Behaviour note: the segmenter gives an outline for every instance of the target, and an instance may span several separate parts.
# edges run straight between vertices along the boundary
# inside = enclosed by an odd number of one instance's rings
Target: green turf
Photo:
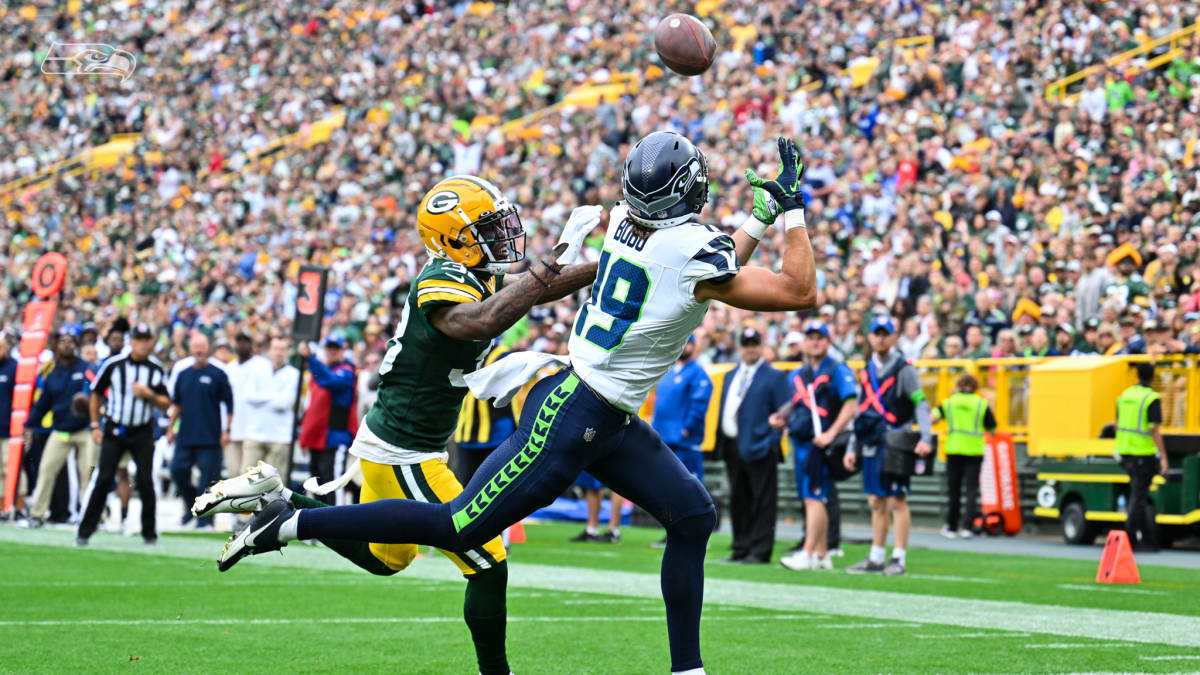
[[[470,642],[460,618],[463,586],[445,560],[419,560],[410,573],[382,579],[356,571],[326,551],[302,546],[242,563],[225,575],[214,570],[218,538],[164,536],[158,551],[144,551],[129,539],[97,534],[89,550],[50,545],[70,542],[68,533],[42,532],[18,535],[0,531],[0,586],[5,608],[0,617],[0,670],[7,672],[322,672],[475,673]],[[839,606],[784,612],[724,602],[706,605],[701,635],[709,673],[1048,672],[1112,671],[1175,672],[1200,669],[1198,649],[1187,647],[877,619],[839,614]],[[1092,584],[1096,563],[917,550],[910,553],[911,578],[855,577],[840,573],[792,573],[776,565],[750,568],[710,562],[706,571],[715,584],[728,580],[900,592],[912,595],[1029,602],[1033,614],[1053,615],[1057,607],[1140,610],[1196,616],[1200,585],[1195,572],[1143,565],[1141,595]],[[668,669],[666,634],[661,600],[615,584],[611,594],[546,589],[533,581],[510,589],[509,657],[515,673],[662,673]],[[661,552],[648,546],[662,531],[627,529],[621,545],[567,544],[576,525],[529,525],[529,542],[513,548],[514,579],[524,564],[586,577],[598,570],[656,573]],[[723,557],[728,540],[715,536],[709,560]],[[839,566],[854,562],[862,551],[851,547]],[[1063,589],[1060,584],[1090,586],[1090,590]],[[1171,626],[1163,625],[1164,642],[1170,643]],[[20,535],[41,544],[13,543]],[[129,551],[99,550],[103,546],[128,547]]]

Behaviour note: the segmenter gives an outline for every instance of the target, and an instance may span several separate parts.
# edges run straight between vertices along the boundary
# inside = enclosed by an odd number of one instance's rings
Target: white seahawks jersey
[[[638,236],[631,220],[614,218],[607,232],[590,300],[578,311],[569,343],[570,364],[585,383],[610,403],[630,413],[637,413],[652,388],[679,357],[690,335],[701,324],[709,303],[696,301],[694,294],[696,284],[707,279],[721,284],[733,279],[739,269],[733,240],[714,227],[690,223],[652,232],[648,238]]]

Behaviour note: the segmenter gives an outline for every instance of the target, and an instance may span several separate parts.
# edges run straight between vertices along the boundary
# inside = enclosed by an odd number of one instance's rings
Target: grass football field
[[[393,577],[381,578],[362,573],[324,548],[294,544],[280,553],[248,559],[226,574],[217,573],[214,560],[223,539],[216,535],[163,535],[157,548],[143,548],[140,539],[98,533],[86,549],[73,548],[73,531],[0,529],[0,672],[328,672],[475,673],[473,651],[461,615],[463,583],[451,564],[434,552]],[[855,673],[1192,672],[1200,670],[1200,573],[1142,563],[1140,586],[1095,585],[1096,562],[914,549],[909,553],[910,574],[904,577],[853,576],[840,572],[791,572],[778,565],[747,567],[716,562],[727,554],[728,536],[715,535],[709,552],[702,645],[708,673]],[[510,555],[509,656],[514,673],[666,673],[669,663],[658,575],[661,551],[650,546],[662,531],[627,527],[620,545],[566,543],[578,524],[527,525],[528,542],[514,546]],[[866,547],[850,545],[838,568],[860,560]]]

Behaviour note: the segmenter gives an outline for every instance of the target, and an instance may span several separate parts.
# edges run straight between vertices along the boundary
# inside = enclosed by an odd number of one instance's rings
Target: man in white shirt
[[[1085,89],[1079,97],[1079,106],[1093,122],[1102,123],[1106,115],[1108,106],[1105,88],[1097,76],[1093,74],[1085,79]]]
[[[253,353],[253,340],[249,334],[243,331],[235,336],[235,348],[236,358],[226,363],[225,368],[233,393],[233,417],[230,426],[230,441],[224,449],[225,468],[230,475],[235,475],[251,464],[244,455],[244,447],[249,427],[253,422],[249,400],[257,371],[266,372],[269,366],[268,360]]]
[[[242,459],[247,466],[253,466],[260,460],[282,470],[286,469],[287,455],[293,436],[295,398],[299,381],[299,370],[286,363],[289,347],[289,339],[281,337],[271,339],[266,358],[254,357],[261,363],[253,367],[247,383],[248,390],[245,397],[245,409],[251,418],[245,430],[246,436],[242,448]],[[239,405],[235,389],[235,408]]]

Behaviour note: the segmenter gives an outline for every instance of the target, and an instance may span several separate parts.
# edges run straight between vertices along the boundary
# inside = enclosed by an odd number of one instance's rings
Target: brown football
[[[659,21],[654,30],[654,44],[657,52],[665,64],[676,73],[686,76],[695,76],[704,72],[712,65],[716,51],[716,43],[709,29],[699,20],[688,14],[676,13],[668,16]]]

